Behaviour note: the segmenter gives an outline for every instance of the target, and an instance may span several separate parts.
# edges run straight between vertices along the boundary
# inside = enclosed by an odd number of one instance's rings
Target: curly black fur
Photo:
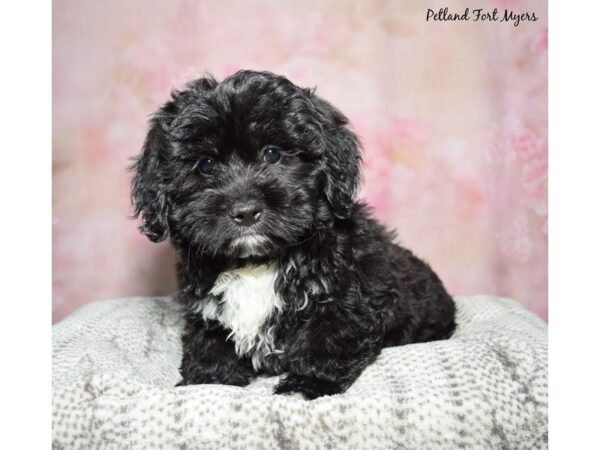
[[[217,383],[244,385],[259,373],[284,374],[275,393],[300,392],[310,399],[342,392],[352,384],[367,365],[373,362],[383,347],[449,338],[455,328],[455,305],[432,269],[409,251],[393,243],[394,236],[375,221],[366,206],[354,200],[359,180],[360,146],[344,115],[309,89],[299,88],[287,79],[268,72],[241,71],[220,82],[208,76],[195,81],[173,96],[153,117],[143,152],[134,164],[133,199],[135,214],[144,217],[140,230],[156,243],[169,237],[177,252],[178,300],[186,309],[187,324],[183,339],[182,384]],[[273,309],[259,329],[266,347],[240,351],[235,338],[220,319],[224,301],[212,290],[220,274],[241,267],[253,267],[270,264],[277,269],[273,288],[283,306]],[[231,211],[249,204],[261,211],[258,222],[241,227]],[[264,159],[265,148],[277,149],[282,158],[274,164]],[[212,173],[203,173],[200,169],[206,158],[211,158]],[[205,311],[214,307],[213,317]]]

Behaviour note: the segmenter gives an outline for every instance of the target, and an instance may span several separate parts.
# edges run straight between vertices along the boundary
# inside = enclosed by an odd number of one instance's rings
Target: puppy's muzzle
[[[258,202],[251,200],[234,204],[230,211],[230,216],[237,225],[247,227],[253,225],[259,221],[263,212],[263,208]]]

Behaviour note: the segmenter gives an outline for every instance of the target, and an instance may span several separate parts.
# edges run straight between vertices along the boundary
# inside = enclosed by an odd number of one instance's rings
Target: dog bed
[[[547,447],[547,327],[544,322],[512,300],[484,296],[456,297],[458,328],[450,340],[384,349],[378,358],[344,394],[307,401],[297,394],[286,396],[271,394],[278,377],[260,377],[245,388],[221,385],[174,386],[180,379],[178,368],[181,357],[180,335],[183,323],[175,303],[169,298],[131,298],[105,301],[84,306],[53,327],[53,449],[317,449],[323,448],[340,449],[538,449]]]

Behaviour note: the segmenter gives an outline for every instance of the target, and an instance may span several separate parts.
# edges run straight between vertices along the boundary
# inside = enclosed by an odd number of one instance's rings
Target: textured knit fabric
[[[279,377],[260,377],[245,388],[221,385],[174,386],[180,379],[178,368],[181,357],[180,336],[183,322],[175,304],[168,298],[132,298],[107,301],[86,305],[53,327],[53,447],[57,449],[322,449],[538,449],[547,447],[547,325],[514,301],[492,297],[456,297],[458,329],[450,340],[384,349],[378,358],[344,394],[307,401],[297,394],[285,396],[271,394]]]

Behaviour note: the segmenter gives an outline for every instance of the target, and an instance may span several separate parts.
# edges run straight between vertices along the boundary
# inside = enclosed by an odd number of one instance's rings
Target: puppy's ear
[[[355,202],[354,197],[357,191],[360,179],[361,149],[359,139],[349,128],[349,121],[339,110],[324,100],[315,95],[310,91],[311,99],[324,122],[323,126],[324,138],[323,162],[326,176],[325,193],[335,216],[341,219],[348,218],[352,213]]]
[[[134,218],[142,215],[142,225],[138,228],[153,242],[161,242],[168,236],[168,200],[165,187],[161,176],[168,157],[168,144],[166,134],[160,119],[160,115],[156,115],[150,122],[150,129],[146,137],[142,153],[135,161],[131,168],[135,173],[132,184],[132,201],[134,208]]]
[[[169,141],[173,121],[189,106],[201,102],[204,94],[213,89],[219,84],[210,74],[187,84],[183,91],[173,91],[170,100],[154,115],[150,122],[150,128],[144,143],[142,152],[130,168],[135,172],[132,183],[132,201],[134,208],[133,219],[142,216],[141,232],[154,242],[163,241],[169,234],[169,228],[168,217],[170,205],[168,186],[174,176],[173,157]]]

